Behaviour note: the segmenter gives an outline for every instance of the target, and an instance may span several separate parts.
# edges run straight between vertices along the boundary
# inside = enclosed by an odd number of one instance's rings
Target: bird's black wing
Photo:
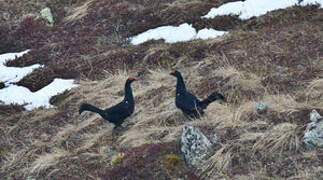
[[[126,101],[123,101],[111,107],[105,110],[105,111],[109,117],[109,120],[114,123],[117,124],[121,124],[124,120],[126,118],[131,115],[134,110],[134,107]]]
[[[176,106],[186,113],[189,114],[190,114],[190,112],[196,111],[197,106],[199,103],[200,102],[198,98],[189,92],[186,91],[186,92],[181,93],[176,95]]]

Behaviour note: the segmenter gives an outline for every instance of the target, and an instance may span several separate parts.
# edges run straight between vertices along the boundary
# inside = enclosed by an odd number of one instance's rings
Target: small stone
[[[47,24],[47,25],[52,27],[54,23],[53,17],[51,12],[50,8],[47,7],[45,8],[40,11],[40,16],[46,20]]]
[[[267,104],[262,101],[259,101],[256,106],[255,112],[259,114],[264,113],[267,109],[268,105],[267,107]]]
[[[316,110],[312,110],[312,112],[310,114],[310,119],[312,122],[316,122],[321,119],[322,119],[322,117]]]

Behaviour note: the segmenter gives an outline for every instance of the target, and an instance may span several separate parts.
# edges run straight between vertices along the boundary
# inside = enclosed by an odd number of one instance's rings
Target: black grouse
[[[104,110],[98,108],[90,104],[83,104],[80,106],[79,113],[80,114],[84,111],[89,111],[94,112],[100,114],[102,118],[110,122],[111,123],[115,124],[115,128],[119,127],[124,121],[125,119],[131,115],[134,111],[135,105],[131,87],[131,83],[136,80],[135,79],[131,77],[129,78],[128,78],[125,84],[125,96],[123,100],[119,103],[111,107]]]
[[[180,72],[176,70],[172,70],[170,74],[171,75],[176,77],[177,79],[176,92],[175,103],[177,108],[181,109],[182,112],[190,117],[195,118],[199,118],[201,114],[202,116],[204,113],[203,109],[206,109],[209,104],[218,99],[221,99],[226,102],[226,101],[225,97],[221,94],[217,92],[212,93],[212,94],[205,99],[201,101],[194,95],[186,90],[185,84],[182,76]]]

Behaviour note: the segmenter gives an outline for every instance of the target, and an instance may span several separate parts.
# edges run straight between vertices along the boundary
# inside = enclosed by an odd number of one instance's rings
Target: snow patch
[[[27,88],[21,86],[13,85],[3,89],[0,89],[0,100],[4,102],[6,104],[16,103],[21,105],[28,104],[24,106],[27,110],[32,110],[32,109],[40,107],[50,108],[54,107],[49,103],[50,98],[53,96],[63,92],[77,86],[76,84],[73,84],[74,80],[67,80],[55,78],[54,81],[45,87],[41,89],[36,92],[32,92]]]
[[[202,16],[202,18],[213,18],[217,16],[230,15],[238,15],[240,19],[244,20],[249,19],[254,16],[260,16],[265,14],[268,12],[275,10],[287,8],[296,5],[306,6],[307,5],[319,5],[321,9],[323,6],[323,0],[303,0],[300,4],[298,0],[275,0],[277,1],[269,0],[247,0],[245,1],[239,1],[226,3],[216,8],[212,8],[205,16]]]
[[[142,33],[130,38],[131,42],[133,45],[137,45],[146,41],[151,40],[156,40],[163,39],[168,43],[173,43],[181,41],[187,41],[192,39],[192,37],[196,35],[196,30],[190,25],[186,23],[177,27],[175,26],[163,26],[148,30],[148,31]]]
[[[207,28],[199,30],[196,36],[196,39],[202,39],[215,38],[219,36],[221,36],[228,33],[229,32],[224,31],[220,31],[212,29],[213,28],[207,29],[209,28]]]
[[[197,33],[195,28],[190,25],[186,23],[185,23],[178,26],[163,26],[148,30],[135,36],[129,38],[131,42],[131,44],[136,45],[151,40],[155,40],[164,39],[166,43],[175,43],[177,42],[193,40],[199,38],[203,39],[212,38],[225,34],[227,32],[221,31],[217,31],[213,29],[205,29],[201,30]]]
[[[270,11],[287,8],[295,5],[298,4],[298,0],[275,0],[277,1],[269,0],[248,0],[244,1],[240,1],[227,3],[217,8],[212,8],[209,12],[209,13],[204,16],[201,17],[204,18],[214,18],[215,16],[232,15],[239,15],[239,19],[245,20],[250,18],[254,16],[258,16],[263,15]]]
[[[4,65],[6,62],[6,61],[15,59],[16,57],[20,57],[29,52],[29,50],[25,50],[25,51],[17,53],[8,53],[0,55],[0,82],[4,82],[6,84],[4,85],[9,85],[11,83],[17,82],[19,81],[25,76],[30,73],[35,69],[41,67],[41,65],[40,64],[36,64],[26,67],[21,68],[15,67],[7,67]]]
[[[48,108],[54,107],[48,103],[51,97],[58,94],[77,86],[74,82],[74,80],[67,80],[55,78],[53,82],[36,92],[31,92],[28,88],[20,86],[14,85],[12,83],[20,81],[23,77],[30,73],[36,68],[43,67],[39,64],[35,64],[27,67],[18,68],[20,67],[8,67],[3,64],[7,61],[15,59],[16,57],[20,57],[29,52],[29,49],[21,52],[15,53],[8,53],[0,55],[0,81],[5,83],[6,87],[0,90],[0,101],[6,104],[17,103],[15,104],[26,105],[24,106],[27,110],[31,110],[42,106]]]
[[[4,66],[3,64],[8,60],[12,60],[16,58],[16,57],[20,57],[29,52],[30,51],[29,49],[21,52],[15,53],[9,53],[1,54],[0,57],[0,66]]]

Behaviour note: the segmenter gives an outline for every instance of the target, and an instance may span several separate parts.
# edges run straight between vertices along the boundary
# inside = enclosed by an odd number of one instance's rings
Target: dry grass
[[[31,165],[30,169],[30,173],[34,173],[38,174],[39,172],[47,169],[56,165],[60,160],[62,158],[69,156],[69,154],[67,151],[60,149],[53,149],[53,152],[40,155]]]
[[[263,153],[273,154],[277,152],[278,150],[281,154],[284,151],[291,151],[295,152],[299,150],[301,143],[300,144],[299,130],[297,125],[289,123],[283,123],[275,126],[262,135],[254,145],[253,148],[254,153],[255,151]]]
[[[323,90],[322,92],[323,86],[323,80],[322,78],[320,79],[315,79],[309,82],[309,84],[306,90],[305,89],[306,94],[307,102],[311,100],[316,100],[318,102],[318,106],[322,106]]]
[[[308,109],[309,105],[308,104],[297,102],[293,96],[289,95],[269,95],[264,97],[264,102],[268,103],[273,110],[279,112],[287,112],[291,113],[307,107]]]
[[[84,4],[74,8],[70,11],[69,15],[64,18],[63,21],[63,22],[67,23],[71,23],[71,22],[79,20],[86,16],[88,13],[88,11],[91,5],[96,1],[98,0],[89,0],[84,3]]]

